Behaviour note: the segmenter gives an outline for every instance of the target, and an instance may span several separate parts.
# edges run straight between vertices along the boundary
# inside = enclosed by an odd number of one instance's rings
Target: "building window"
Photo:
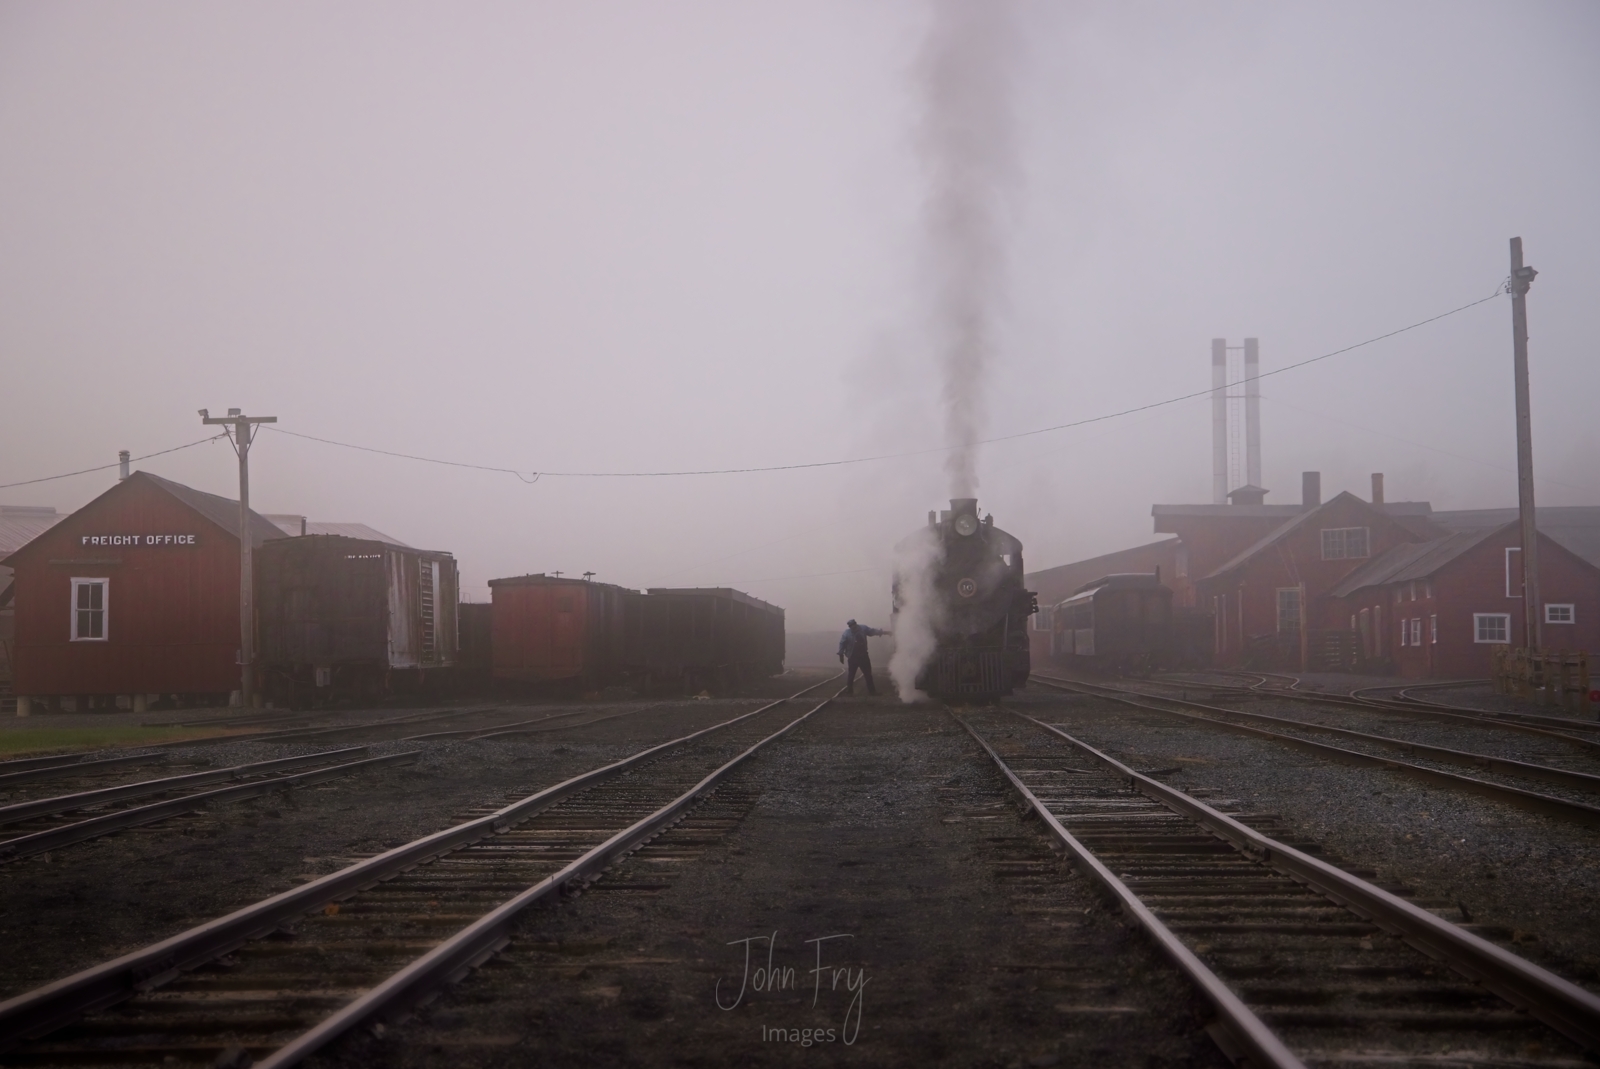
[[[1521,563],[1521,547],[1507,547],[1505,553],[1506,597],[1511,598],[1522,598],[1523,581]]]
[[[1394,592],[1394,601],[1396,605],[1401,604],[1404,600],[1404,592],[1403,588],[1396,588]]]
[[[1575,612],[1574,605],[1569,603],[1546,603],[1544,622],[1548,624],[1571,624],[1575,622]]]
[[[1422,643],[1422,618],[1414,618],[1410,620],[1410,644],[1414,647],[1419,647]]]
[[[1403,619],[1397,620],[1398,628],[1398,646],[1403,647],[1408,646],[1408,621]]]
[[[1323,560],[1365,558],[1369,556],[1369,529],[1364,527],[1325,529],[1321,530],[1322,556]]]
[[[1409,600],[1413,601],[1413,602],[1417,600],[1417,586],[1415,582],[1411,582],[1409,586]]]
[[[1510,643],[1510,615],[1503,613],[1474,613],[1475,643]]]
[[[101,578],[73,578],[71,582],[72,598],[72,619],[70,636],[72,641],[105,641],[107,637],[107,609],[109,580]]]
[[[1300,589],[1297,587],[1277,588],[1277,632],[1282,633],[1299,633],[1301,619]]]
[[[1438,644],[1438,616],[1435,614],[1429,617],[1430,639],[1430,644]]]
[[[1424,583],[1423,590],[1423,595],[1424,599],[1432,599],[1433,595],[1433,588],[1430,580]]]
[[[1034,630],[1042,632],[1049,632],[1052,628],[1051,618],[1052,614],[1051,609],[1047,607],[1039,610],[1032,618],[1032,625]]]

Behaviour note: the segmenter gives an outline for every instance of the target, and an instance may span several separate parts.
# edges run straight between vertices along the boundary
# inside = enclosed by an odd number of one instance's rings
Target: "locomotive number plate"
[[[956,590],[960,596],[968,598],[975,596],[978,590],[978,585],[974,579],[969,577],[960,579],[956,585]]]

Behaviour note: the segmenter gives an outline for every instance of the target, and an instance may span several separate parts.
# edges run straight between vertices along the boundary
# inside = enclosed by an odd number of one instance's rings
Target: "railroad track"
[[[304,787],[371,768],[415,761],[419,750],[374,757],[361,757],[367,747],[355,747],[133,782],[67,794],[35,798],[0,806],[0,864],[226,803]],[[231,781],[229,786],[212,786]]]
[[[1216,1012],[1212,1035],[1234,1061],[1253,1067],[1354,1066],[1582,1066],[1600,1052],[1600,998],[1443,918],[1450,904],[1407,901],[1403,888],[1386,889],[1312,855],[1315,845],[1282,842],[1269,815],[1228,812],[1145,776],[1058,728],[1017,712],[994,709],[956,716],[1069,856],[1193,982]]]
[[[508,944],[518,913],[591,881],[608,865],[659,835],[710,795],[723,776],[830,702],[831,698],[798,715],[787,705],[825,683],[656,746],[207,923],[141,950],[0,1003],[0,1056],[7,1065],[176,1064],[292,1065],[352,1029],[402,1012],[483,963]]]
[[[1260,738],[1299,748],[1343,763],[1383,768],[1436,785],[1485,796],[1542,814],[1600,828],[1600,806],[1589,800],[1600,794],[1600,776],[1541,764],[1435,746],[1294,719],[1232,709],[1082,681],[1059,679],[1034,673],[1030,680],[1046,687],[1093,696],[1183,720],[1197,726]],[[1559,786],[1563,793],[1559,795],[1441,769],[1438,764],[1472,767],[1504,776]],[[1304,734],[1326,734],[1370,748],[1361,750],[1308,739]],[[1384,749],[1435,762],[1428,765],[1375,753],[1369,749]]]

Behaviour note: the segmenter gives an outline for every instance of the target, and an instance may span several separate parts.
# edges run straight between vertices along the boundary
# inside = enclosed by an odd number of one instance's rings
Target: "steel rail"
[[[834,676],[745,714],[640,751],[628,757],[575,776],[486,815],[450,827],[392,849],[110,961],[86,969],[0,1003],[0,1055],[26,1039],[44,1034],[86,1012],[112,1005],[145,990],[154,989],[190,969],[221,956],[303,914],[376,884],[388,876],[491,836],[572,795],[648,761],[663,752],[792,701],[839,677]]]
[[[1180,718],[1214,728],[1286,744],[1351,764],[1382,768],[1432,782],[1510,802],[1542,814],[1556,816],[1594,827],[1600,827],[1600,808],[1558,797],[1320,742],[1293,735],[1133,700],[1137,697],[1239,716],[1237,712],[1154,695],[1147,695],[1074,681],[1058,681],[1036,674],[1031,677],[1047,687],[1077,691],[1146,710]]]
[[[0,791],[15,784],[103,771],[134,765],[166,762],[168,754],[158,752],[85,761],[79,760],[36,767],[0,774]]]
[[[1600,730],[1600,723],[1571,718],[1504,711],[1485,710],[1428,701],[1412,697],[1393,698],[1377,695],[1372,692],[1402,688],[1402,696],[1406,690],[1428,687],[1458,686],[1490,682],[1485,679],[1449,681],[1434,684],[1382,685],[1355,689],[1347,695],[1322,695],[1318,696],[1392,710],[1411,711],[1421,708],[1454,712],[1479,719],[1500,722],[1507,719],[1552,727]],[[1248,688],[1264,694],[1288,692],[1298,695],[1309,695],[1314,693],[1298,689],[1303,681],[1299,677],[1281,673],[1255,673],[1262,676],[1262,683]],[[1268,678],[1292,680],[1291,687],[1279,689],[1261,689]]]
[[[12,824],[39,816],[89,808],[113,801],[159,794],[171,790],[263,774],[278,770],[314,764],[326,759],[346,757],[366,751],[367,747],[359,746],[308,755],[277,759],[102,788],[78,793],[41,798],[0,807],[0,825]]]
[[[717,768],[671,802],[607,839],[558,871],[499,906],[286,1045],[255,1064],[256,1069],[288,1069],[348,1031],[378,1017],[406,1010],[438,987],[466,974],[509,944],[512,926],[519,913],[575,882],[595,874],[660,831],[713,791],[721,780],[766,745],[786,735],[806,719],[832,702],[831,696]]]
[[[13,759],[0,761],[0,775],[17,771],[79,762],[100,751],[83,751],[73,753]]]
[[[1135,790],[1200,824],[1246,853],[1360,915],[1433,958],[1443,962],[1592,1051],[1600,1051],[1600,997],[1591,992],[1356,876],[1271,838],[1180,791],[1140,773],[1063,730],[1013,709],[1016,715],[1057,736],[1126,779]]]
[[[1280,1038],[1138,898],[1136,894],[1075,837],[968,722],[951,711],[952,715],[989,755],[995,764],[1078,865],[1092,879],[1098,883],[1145,932],[1168,958],[1196,985],[1215,1010],[1229,1043],[1219,1043],[1236,1062],[1241,1062],[1253,1069],[1306,1069],[1304,1063],[1288,1049]]]
[[[1357,698],[1353,696],[1304,691],[1288,688],[1268,690],[1223,684],[1194,684],[1216,690],[1232,690],[1260,696],[1283,697],[1292,700],[1371,712],[1377,710],[1397,712],[1423,719],[1454,723],[1464,723],[1479,727],[1493,727],[1557,740],[1592,753],[1600,753],[1600,741],[1551,730],[1551,727],[1590,728],[1586,722],[1565,723],[1555,718],[1533,717],[1531,722],[1505,719],[1523,714],[1504,714],[1416,702]],[[1183,686],[1185,684],[1151,681],[1163,686]]]
[[[1190,708],[1204,709],[1212,713],[1253,721],[1288,725],[1301,729],[1360,741],[1446,762],[1555,783],[1600,794],[1600,776],[1514,759],[1460,750],[1267,714],[1222,708],[1184,699],[1174,699],[1111,687],[1107,689],[1153,697],[1157,700],[1179,702]]]
[[[295,775],[263,778],[246,783],[192,794],[115,812],[36,832],[0,842],[0,864],[119,831],[207,808],[216,803],[240,800],[302,787],[348,774],[363,768],[414,761],[421,751],[409,751],[338,764]],[[366,747],[357,747],[355,752],[364,752]]]

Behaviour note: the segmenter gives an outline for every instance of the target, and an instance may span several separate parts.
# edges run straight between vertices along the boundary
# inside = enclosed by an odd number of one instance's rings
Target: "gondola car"
[[[1037,610],[1036,595],[1025,589],[1021,541],[993,525],[992,515],[979,519],[976,498],[958,498],[940,515],[930,512],[928,526],[903,539],[896,547],[899,565],[893,587],[894,630],[902,642],[901,616],[919,612],[936,638],[934,651],[915,681],[917,689],[937,697],[987,701],[1024,685],[1031,671],[1027,620]]]
[[[1125,573],[1105,576],[1081,587],[1075,593],[1049,610],[1052,658],[1061,664],[1077,664],[1113,672],[1146,671],[1169,664],[1173,653],[1172,590],[1162,584],[1158,573]]]

